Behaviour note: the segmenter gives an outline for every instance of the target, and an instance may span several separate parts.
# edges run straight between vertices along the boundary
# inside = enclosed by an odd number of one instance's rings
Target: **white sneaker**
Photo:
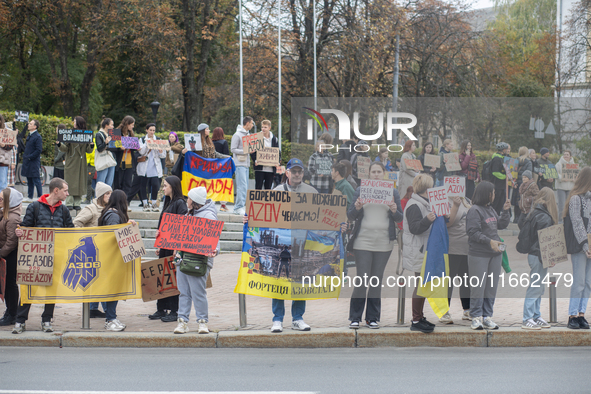
[[[124,329],[126,328],[126,324],[125,324],[121,322],[117,319],[114,319],[113,322]]]
[[[198,321],[198,333],[201,334],[208,334],[209,332],[206,321],[203,319],[202,319]]]
[[[25,331],[26,329],[26,323],[22,323],[22,324],[17,322],[14,327],[12,331],[13,334],[19,334]]]
[[[302,320],[292,321],[292,327],[291,325],[292,330],[306,331],[310,331],[311,329],[311,327]]]
[[[483,330],[483,328],[482,317],[474,317],[473,319],[472,317],[471,329],[476,330]]]
[[[453,320],[449,312],[446,312],[439,320],[440,323],[447,324],[453,324]]]
[[[234,209],[233,214],[237,215],[244,216],[245,212],[245,209],[243,208],[239,208],[241,209],[235,210]]]
[[[119,325],[116,319],[115,320],[109,321],[105,323],[105,329],[109,331],[120,332],[118,331],[122,331],[126,328]]]
[[[176,328],[175,328],[173,332],[176,334],[181,334],[188,333],[189,331],[188,322],[181,318],[178,318],[178,324]]]
[[[470,310],[466,310],[463,312],[462,319],[462,320],[466,320],[471,321],[472,319],[472,317],[470,315]]]
[[[28,198],[24,198],[22,202],[25,203],[32,203],[33,201],[32,199]]]
[[[151,212],[152,210],[152,206],[150,202],[146,202],[148,203],[144,204],[143,208],[143,212]]]
[[[278,332],[282,332],[283,330],[283,326],[281,321],[273,321],[273,323],[272,327],[271,332],[277,333]]]
[[[43,332],[47,332],[50,333],[54,331],[50,322],[42,322],[41,324],[41,328]]]
[[[534,320],[536,324],[542,328],[551,328],[551,325],[546,321],[542,318],[540,317]]]
[[[542,328],[541,326],[536,323],[533,319],[529,319],[525,321],[524,321],[521,327],[522,329],[533,330],[541,330]]]
[[[483,324],[484,329],[490,330],[494,330],[499,329],[499,326],[495,323],[494,323],[490,317],[484,317],[483,321],[482,325]]]

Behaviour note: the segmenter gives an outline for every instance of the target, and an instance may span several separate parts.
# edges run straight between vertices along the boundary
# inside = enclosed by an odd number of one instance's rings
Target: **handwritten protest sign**
[[[507,174],[511,174],[511,178],[512,180],[516,180],[518,176],[519,159],[515,158],[513,158],[509,156],[504,158],[504,163],[506,166],[506,172]]]
[[[543,179],[557,179],[558,177],[558,173],[554,164],[539,164],[539,170],[541,174]]]
[[[404,159],[405,164],[407,168],[408,169],[416,171],[423,171],[423,167],[420,161],[421,160],[413,159]]]
[[[285,220],[284,212],[290,212],[292,198],[290,192],[284,191],[260,190],[249,190],[247,195],[246,206],[246,210],[249,222],[249,227],[266,227],[289,228],[289,221]]]
[[[121,148],[122,146],[121,142],[122,136],[121,130],[119,129],[112,129],[108,131],[108,136],[110,136],[111,140],[108,145],[109,148]]]
[[[54,261],[54,232],[52,229],[40,228],[30,228],[22,227],[24,234],[19,238],[17,264],[17,284],[29,285],[48,286],[52,285]]]
[[[148,149],[153,150],[159,150],[157,149],[168,151],[171,149],[170,144],[168,140],[162,140],[146,139],[146,145]]]
[[[154,246],[158,248],[189,252],[191,253],[204,255],[215,252],[224,225],[223,221],[212,220],[198,217],[179,215],[164,213],[162,219]]]
[[[64,143],[93,143],[93,130],[65,129],[58,129],[58,141]]]
[[[124,262],[127,263],[141,257],[146,254],[146,252],[142,238],[139,229],[139,225],[130,224],[122,228],[115,230],[115,234]]]
[[[579,164],[575,164],[565,163],[564,165],[563,163],[562,176],[562,180],[565,181],[575,181],[580,171]]]
[[[558,263],[568,261],[568,257],[567,252],[563,224],[559,224],[538,231],[539,244],[543,267],[546,268],[553,266]]]
[[[316,175],[330,176],[333,163],[333,161],[331,157],[317,157],[315,162],[316,164]]]
[[[174,256],[170,256],[161,259],[145,262],[141,264],[141,274],[142,300],[145,302],[156,300],[180,294],[177,287],[176,268],[174,262]]]
[[[457,153],[447,153],[449,154],[444,154],[444,160],[447,172],[448,171],[459,171],[462,169],[460,164],[459,161],[459,154]]]
[[[450,209],[448,201],[447,190],[447,186],[442,186],[440,187],[432,188],[427,190],[431,211],[438,216],[450,215]]]
[[[29,122],[29,112],[23,111],[17,111],[19,110],[15,111],[15,121],[20,122]]]
[[[258,132],[260,133],[248,134],[242,138],[243,144],[243,150],[245,154],[249,154],[264,148],[264,139],[263,132]]]
[[[359,156],[358,158],[357,156],[357,175],[359,179],[368,179],[369,177],[369,170],[371,163],[371,159],[368,157]]]
[[[139,150],[140,148],[139,141],[137,137],[130,137],[123,136],[121,139],[122,146],[124,149]]]
[[[466,177],[452,176],[450,177],[444,177],[444,185],[446,188],[447,196],[450,197],[458,196],[459,197],[465,197],[466,185]]]
[[[200,134],[185,134],[184,137],[185,143],[185,147],[191,151],[202,151],[202,147],[201,138]]]
[[[256,159],[257,165],[270,166],[274,167],[279,165],[279,156],[280,156],[278,147],[265,147],[256,152]]]
[[[391,172],[385,172],[384,175],[384,179],[386,180],[390,180],[396,182],[397,182],[398,178],[398,172],[394,172],[390,171]]]
[[[441,163],[440,156],[437,155],[425,154],[424,159],[424,167],[431,167],[440,168]]]
[[[18,132],[16,130],[6,129],[0,129],[0,143],[4,144],[5,145],[16,145],[17,143],[17,136]]]
[[[385,204],[393,203],[394,199],[393,198],[394,182],[385,180],[361,180],[360,194],[359,199],[362,203]]]

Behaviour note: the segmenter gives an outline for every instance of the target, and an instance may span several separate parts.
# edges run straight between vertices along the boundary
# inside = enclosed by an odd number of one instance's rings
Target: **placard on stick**
[[[256,152],[256,159],[257,165],[277,167],[279,164],[279,156],[280,156],[278,147],[264,147]]]
[[[197,254],[206,255],[215,251],[224,225],[223,221],[212,220],[198,217],[179,215],[164,213],[162,219],[157,237],[154,246],[160,248],[187,252]]]
[[[142,238],[139,229],[139,225],[130,224],[122,228],[115,230],[115,234],[121,254],[125,263],[127,263],[136,259],[140,258],[146,254],[146,252]]]
[[[431,167],[440,168],[441,162],[440,156],[436,155],[426,154],[424,156],[424,167]]]
[[[260,133],[248,134],[242,138],[243,144],[243,151],[245,154],[249,154],[264,148],[264,139],[263,132],[258,132]]]
[[[185,143],[185,147],[191,151],[202,151],[202,147],[201,138],[200,134],[185,134],[184,137]]]
[[[142,263],[141,268],[142,280],[141,278],[142,300],[145,302],[156,300],[180,294],[177,287],[176,268],[174,262],[174,256],[170,256],[164,258]]]
[[[538,231],[539,244],[543,267],[546,268],[553,266],[558,263],[568,261],[568,258],[563,224],[558,224]]]
[[[48,286],[52,285],[54,261],[54,231],[51,229],[32,228],[20,227],[23,232],[23,236],[19,238],[17,264],[17,284],[27,285]]]
[[[421,160],[413,159],[404,159],[405,164],[407,168],[418,172],[419,171],[423,171],[423,167],[420,161]]]
[[[23,111],[17,111],[19,110],[15,111],[15,120],[18,122],[29,122],[29,112]]]
[[[58,129],[58,141],[64,143],[93,143],[93,130],[68,129]]]
[[[357,157],[357,175],[359,179],[368,179],[369,177],[369,171],[371,163],[371,159],[368,157],[361,156]]]
[[[162,140],[146,139],[146,145],[148,149],[153,150],[161,150],[170,151],[171,148],[168,140]]]
[[[579,164],[574,164],[566,163],[563,165],[562,174],[562,180],[567,181],[575,181],[580,171],[580,169]]]
[[[450,208],[449,206],[447,192],[446,193],[447,188],[445,185],[440,187],[432,188],[427,190],[431,211],[438,216],[450,215]]]
[[[360,194],[359,199],[362,203],[385,204],[393,203],[394,199],[393,198],[394,182],[385,180],[361,180]]]
[[[0,143],[4,144],[5,145],[17,145],[17,136],[18,132],[16,130],[12,130],[7,128],[8,129],[0,129]]]
[[[465,197],[466,185],[466,177],[452,176],[450,177],[444,177],[444,186],[446,187],[447,197]]]
[[[459,162],[459,154],[455,152],[453,153],[444,154],[444,163],[445,161],[446,170],[450,172],[455,171],[461,171],[461,166]]]

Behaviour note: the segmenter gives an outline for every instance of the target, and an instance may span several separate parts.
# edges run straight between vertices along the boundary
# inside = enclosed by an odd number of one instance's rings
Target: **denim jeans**
[[[8,181],[8,171],[9,167],[7,166],[3,166],[1,167],[0,168],[0,191],[5,189],[7,187]]]
[[[90,310],[99,310],[99,303],[97,302],[91,302],[89,308],[90,306]],[[107,303],[105,302],[101,302],[101,304],[104,312],[105,311],[107,310]]]
[[[245,207],[249,176],[249,168],[245,167],[237,166],[235,173],[235,179],[236,183],[235,186],[236,194],[236,198],[234,206],[234,213],[241,209]]]
[[[435,187],[439,187],[444,185],[444,179],[436,179]]]
[[[569,311],[569,316],[576,316],[580,313],[585,313],[589,296],[591,292],[591,259],[587,259],[585,252],[570,255],[573,268],[573,283],[570,294]]]
[[[112,187],[115,173],[115,166],[102,170],[97,172],[97,177],[96,181],[98,182],[102,182]]]
[[[292,312],[292,321],[302,320],[303,316],[305,312],[306,300],[293,300],[292,303],[291,314]],[[272,311],[274,315],[273,321],[279,321],[283,322],[285,311],[284,300],[276,299],[272,299]]]
[[[35,188],[37,189],[37,197],[41,197],[43,194],[42,189],[41,178],[39,177],[27,177],[28,191],[28,197],[29,199],[33,199]]]
[[[106,307],[105,311],[106,315],[106,321],[111,321],[115,319],[116,319],[117,315],[116,314],[116,309],[118,301],[108,301],[110,302],[106,302]]]
[[[530,285],[526,291],[526,294],[524,302],[523,321],[530,319],[536,319],[541,316],[540,312],[541,298],[544,293],[544,284],[541,283],[546,277],[548,269],[543,267],[542,263],[537,256],[528,254],[528,261],[530,268]],[[532,285],[536,286],[538,287],[532,287]]]

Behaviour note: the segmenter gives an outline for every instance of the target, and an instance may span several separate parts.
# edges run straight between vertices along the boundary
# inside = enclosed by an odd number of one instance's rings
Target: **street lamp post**
[[[154,124],[156,124],[157,118],[157,114],[159,109],[160,103],[157,101],[155,101],[150,104],[154,118]]]

